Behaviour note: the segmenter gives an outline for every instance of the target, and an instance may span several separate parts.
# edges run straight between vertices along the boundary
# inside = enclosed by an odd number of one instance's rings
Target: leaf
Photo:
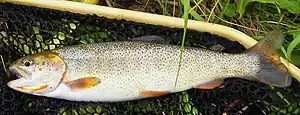
[[[279,0],[252,0],[253,2],[256,1],[262,3],[274,3],[278,1]]]
[[[300,29],[298,30],[291,30],[287,32],[291,35],[292,35],[293,38],[296,38],[299,34],[300,36]],[[295,49],[293,50],[300,50],[300,45],[297,45]]]
[[[281,52],[279,53],[283,53],[280,55],[282,56],[283,54],[286,59],[288,58],[287,53],[284,47],[281,47]],[[290,60],[289,59],[289,61],[290,61]]]
[[[293,56],[291,56],[292,60],[291,60],[294,65],[298,67],[300,67],[300,59],[299,61],[300,57],[300,51],[294,51],[294,53],[293,51],[291,55]]]
[[[198,21],[204,21],[204,20],[196,11],[192,10],[191,9],[190,14]]]
[[[224,9],[224,15],[231,18],[232,17],[234,17],[236,15],[235,10],[236,12],[236,7],[234,3],[230,3],[226,9]],[[226,5],[225,6],[226,8]]]
[[[300,4],[300,0],[250,0],[254,2],[255,1],[262,3],[274,3],[278,4],[280,8],[285,9],[294,14],[299,14],[300,12],[300,6],[299,8]]]
[[[246,7],[251,1],[252,0],[240,0],[237,4],[237,11],[240,15],[239,17],[240,19],[243,15],[245,11]]]
[[[277,1],[281,1],[279,0],[240,0],[237,4],[237,11],[240,15],[241,16],[239,17],[240,19],[243,15],[248,4],[252,2],[268,3],[276,3]],[[284,1],[286,0],[281,0]]]
[[[290,61],[291,55],[291,54],[296,46],[300,44],[300,34],[298,35],[294,38],[294,39],[288,46],[287,51],[287,55]]]
[[[300,35],[300,29],[298,30],[289,30],[288,33],[294,37],[292,38],[296,38],[296,36]]]
[[[278,3],[280,8],[286,9],[290,12],[296,14],[300,14],[300,0],[278,0],[277,3]]]
[[[240,14],[239,18],[240,18],[244,15],[247,5],[252,2],[269,3],[273,4],[277,4],[279,7],[280,8],[285,9],[294,14],[300,14],[300,0],[241,0],[239,1],[238,1],[237,5],[237,9],[236,9],[239,14]]]

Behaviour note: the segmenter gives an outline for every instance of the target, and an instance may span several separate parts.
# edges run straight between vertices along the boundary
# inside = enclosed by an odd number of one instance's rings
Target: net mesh
[[[193,89],[183,92],[175,93],[160,97],[127,102],[109,103],[81,102],[76,102],[44,97],[35,96],[18,92],[7,87],[6,83],[13,78],[8,75],[6,69],[11,62],[23,56],[46,50],[71,45],[115,41],[124,41],[134,37],[138,37],[146,35],[158,35],[166,38],[170,40],[172,44],[180,44],[180,40],[182,36],[182,29],[176,28],[169,28],[160,26],[138,23],[122,20],[107,19],[93,15],[83,15],[67,12],[53,10],[6,3],[1,3],[0,8],[0,52],[1,56],[0,75],[0,113],[7,115],[12,113],[17,114],[88,114],[92,115],[109,114],[167,114],[182,114],[197,115],[202,114],[206,115],[215,114],[300,114],[300,85],[294,78],[291,86],[287,88],[281,88],[271,87],[261,83],[234,78],[226,79],[221,88],[217,88],[213,90],[203,90]],[[185,46],[201,47],[210,48],[217,45],[224,47],[223,52],[236,53],[240,53],[246,49],[237,42],[233,42],[218,36],[207,33],[199,32],[188,30]]]

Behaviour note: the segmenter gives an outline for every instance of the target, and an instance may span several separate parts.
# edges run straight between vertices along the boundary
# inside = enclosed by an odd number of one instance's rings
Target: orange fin
[[[99,79],[95,77],[84,77],[86,78],[82,78],[72,81],[64,82],[73,90],[80,90],[89,88],[93,87],[101,82],[100,79]]]
[[[168,91],[140,91],[139,95],[142,97],[156,97],[165,95],[169,93]]]
[[[220,80],[216,80],[218,81],[207,82],[209,83],[200,84],[194,87],[194,88],[199,89],[213,89],[219,86],[224,82]]]
[[[17,87],[20,89],[24,91],[30,91],[34,92],[35,91],[39,91],[44,89],[48,87],[48,85],[40,85],[42,86],[34,87],[36,86],[32,87]]]

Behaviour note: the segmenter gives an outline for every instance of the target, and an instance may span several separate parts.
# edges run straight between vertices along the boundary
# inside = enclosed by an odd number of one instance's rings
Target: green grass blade
[[[167,10],[166,5],[163,4],[160,0],[156,0],[162,9],[163,13],[163,15],[168,15],[169,16],[170,15]]]
[[[247,6],[251,1],[252,0],[242,0],[238,1],[237,7],[237,11],[239,14],[239,18],[242,18],[244,14],[245,10]]]
[[[174,91],[176,88],[176,86],[180,70],[182,59],[183,52],[184,50],[184,46],[186,34],[188,20],[189,12],[190,4],[190,0],[181,0],[183,4],[184,8],[184,17],[183,15],[184,21],[184,30],[183,34],[182,43],[180,51],[179,67],[178,68],[177,76],[175,80]]]
[[[204,20],[196,11],[192,10],[191,9],[190,14],[198,21],[204,21]]]
[[[281,50],[284,55],[287,60],[288,58],[287,53],[284,47],[282,45]],[[291,61],[290,59],[289,61]]]
[[[291,60],[290,57],[291,59],[291,54],[295,47],[300,44],[300,35],[296,36],[292,42],[288,45],[287,52],[287,56],[289,60]]]
[[[205,21],[204,18],[200,17],[202,16],[198,14],[197,11],[193,10],[196,8],[193,7],[192,9],[189,4],[188,8],[189,6],[189,10],[188,13],[191,14],[191,15],[195,20],[200,21]],[[185,1],[186,0],[181,0],[181,3],[184,3]],[[184,17],[186,15],[183,15],[183,19]],[[198,5],[197,3],[196,5]],[[184,12],[186,12],[185,10]]]

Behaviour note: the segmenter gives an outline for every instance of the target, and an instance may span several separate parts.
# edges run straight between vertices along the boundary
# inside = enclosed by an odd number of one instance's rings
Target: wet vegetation
[[[0,87],[1,101],[0,105],[7,106],[4,111],[11,112],[11,111],[26,112],[38,113],[55,112],[60,108],[58,113],[65,114],[71,114],[103,113],[128,114],[143,113],[162,114],[157,112],[166,112],[166,114],[175,114],[181,112],[197,115],[202,114],[238,113],[247,106],[248,108],[241,112],[251,114],[300,114],[299,83],[294,83],[290,88],[279,88],[266,86],[265,84],[256,83],[238,79],[225,81],[224,88],[219,88],[210,91],[202,90],[200,91],[192,90],[156,99],[133,102],[125,102],[113,104],[97,103],[78,103],[26,95],[22,93],[14,92],[6,87],[5,83],[7,79],[4,79],[4,70],[0,66]],[[294,0],[71,0],[73,1],[139,11],[189,19],[225,25],[239,30],[259,41],[269,32],[275,30],[280,29],[286,32],[286,41],[281,50],[282,55],[300,68],[300,15],[300,1]],[[28,8],[32,13],[25,12],[23,7],[19,7],[15,9],[3,10],[12,12],[7,17],[16,15],[20,19],[24,17],[29,20],[32,17],[36,17],[34,20],[35,24],[31,24],[33,31],[25,34],[27,29],[19,27],[27,27],[23,21],[19,19],[21,26],[16,26],[16,30],[10,30],[5,33],[1,33],[0,37],[3,37],[3,43],[0,39],[0,54],[8,51],[8,55],[0,55],[1,61],[4,67],[20,56],[58,47],[62,47],[66,45],[81,44],[112,41],[134,37],[145,34],[151,34],[155,33],[161,35],[165,34],[175,41],[185,41],[185,45],[194,46],[192,42],[199,33],[195,32],[189,32],[181,37],[172,37],[181,34],[179,29],[161,29],[162,31],[157,32],[159,26],[152,26],[127,22],[120,22],[113,20],[106,20],[101,18],[90,16],[83,16],[47,10],[40,10]],[[231,47],[227,40],[213,39],[208,40],[202,39],[203,45],[208,48],[213,44],[220,44],[226,47],[224,51],[239,52],[244,49],[236,45]],[[14,45],[16,49],[3,49],[13,47],[6,47],[5,44]],[[213,38],[214,36],[201,33],[205,37]],[[17,39],[11,39],[8,35],[15,35]],[[147,31],[149,32],[138,31],[137,27]],[[16,34],[8,33],[11,31],[16,31]],[[19,23],[7,23],[10,25],[19,24]],[[56,17],[51,20],[47,17]],[[7,22],[11,22],[14,20],[8,20]]]
[[[275,30],[283,30],[286,34],[286,41],[281,49],[282,56],[290,61],[297,66],[300,67],[300,21],[300,1],[298,0],[70,0],[74,1],[100,5],[112,7],[132,10],[152,13],[169,16],[186,18],[194,20],[220,24],[235,28],[243,32],[253,38],[257,40],[262,40],[265,35],[269,32]],[[184,14],[188,14],[185,17]]]

